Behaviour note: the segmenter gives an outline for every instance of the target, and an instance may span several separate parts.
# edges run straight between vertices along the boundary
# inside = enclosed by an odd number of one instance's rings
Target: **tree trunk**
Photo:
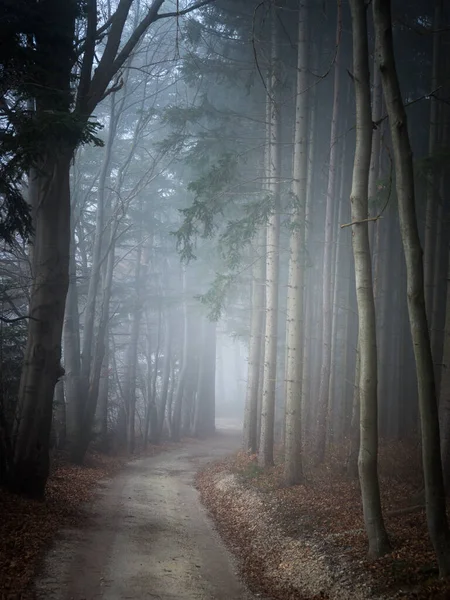
[[[406,262],[408,310],[417,371],[419,403],[422,437],[422,454],[425,489],[427,522],[430,536],[437,556],[440,575],[444,577],[450,575],[450,536],[448,527],[440,450],[438,411],[432,355],[425,305],[423,263],[415,209],[414,173],[411,148],[407,126],[407,121],[396,69],[393,42],[390,0],[374,0],[373,9],[376,34],[376,44],[386,105],[389,118],[393,147],[401,234]]]
[[[69,173],[73,148],[61,148],[57,155],[50,155],[40,164],[36,182],[38,199],[36,209],[32,270],[33,276],[29,309],[30,318],[18,399],[17,425],[15,442],[12,485],[15,490],[30,496],[42,497],[49,472],[49,447],[54,387],[61,374],[61,339],[65,304],[69,281],[70,205]]]
[[[107,451],[108,423],[109,391],[109,358],[110,353],[109,348],[109,332],[107,327],[105,338],[105,353],[102,366],[99,387],[98,401],[96,410],[94,430],[100,449],[105,452]]]
[[[216,354],[216,323],[205,320],[204,318],[202,326],[203,333],[198,374],[197,395],[194,418],[193,434],[197,437],[205,437],[214,433],[215,427],[215,412],[214,408],[215,400],[215,376]]]
[[[80,327],[78,307],[78,292],[76,276],[76,263],[75,259],[76,247],[73,228],[71,234],[68,294],[66,300],[63,331],[63,345],[65,376],[66,410],[66,442],[70,453],[76,443],[81,426],[82,414],[80,408]]]
[[[103,274],[99,320],[92,364],[89,386],[82,414],[82,426],[72,453],[72,460],[77,464],[82,464],[92,436],[92,431],[98,400],[101,372],[106,350],[106,341],[109,319],[109,308],[112,289],[112,282],[114,269],[115,255],[115,239],[116,231],[113,223],[111,227],[109,243],[109,250],[104,274]]]
[[[187,302],[186,275],[184,268],[182,277],[183,283],[182,289],[183,291],[183,305],[182,309],[183,315],[183,338],[182,355],[180,363],[180,369],[176,391],[172,408],[172,414],[168,414],[171,424],[171,436],[172,441],[176,442],[180,441],[181,422],[183,395],[185,391],[186,383],[188,372],[189,335],[188,318]]]
[[[64,383],[63,379],[59,379],[55,387],[54,394],[54,403],[53,428],[54,432],[55,446],[58,450],[62,450],[64,448],[66,435],[66,407],[64,389]]]
[[[257,257],[253,266],[252,281],[251,323],[250,328],[248,371],[246,398],[244,417],[243,444],[244,451],[255,454],[258,448],[257,429],[257,419],[259,384],[264,317],[265,255],[265,231],[263,227],[258,234],[256,251]]]
[[[277,357],[278,300],[279,254],[280,220],[279,209],[281,156],[280,141],[280,106],[277,101],[279,82],[278,77],[279,43],[275,10],[272,6],[272,42],[271,69],[269,86],[270,94],[267,101],[270,102],[270,121],[268,187],[271,193],[272,209],[267,226],[266,249],[266,310],[264,368],[263,389],[261,415],[261,427],[258,462],[260,466],[267,467],[273,465],[274,421]]]
[[[141,244],[142,232],[140,229],[137,249],[134,282],[134,299],[132,313],[132,318],[128,350],[127,361],[125,370],[124,393],[125,400],[127,407],[127,448],[129,454],[133,454],[135,449],[135,424],[136,402],[136,376],[137,370],[138,348],[142,311],[141,276],[142,242]],[[151,390],[147,391],[151,394]]]
[[[84,322],[81,361],[81,391],[79,402],[85,400],[89,385],[92,356],[94,347],[95,333],[94,322],[95,324],[96,304],[101,276],[102,254],[104,250],[104,237],[106,202],[106,193],[111,165],[111,155],[117,129],[118,119],[115,103],[115,98],[112,94],[110,101],[109,127],[98,185],[97,206],[91,271],[89,279],[88,291],[84,313]]]
[[[157,438],[156,442],[159,442],[163,430],[164,422],[168,401],[170,378],[171,364],[172,336],[172,329],[170,324],[171,320],[171,315],[169,312],[166,317],[165,339],[162,374],[162,385],[160,403],[158,413],[158,421]]]
[[[358,458],[360,450],[360,394],[360,362],[359,339],[357,344],[353,391],[352,402],[352,412],[350,428],[350,445],[346,461],[345,469],[348,475],[351,479],[356,479],[358,476]]]
[[[376,323],[372,278],[372,268],[369,243],[368,224],[368,189],[372,139],[372,123],[370,93],[370,81],[366,8],[364,0],[350,0],[352,18],[353,40],[353,69],[356,103],[356,143],[351,195],[351,212],[355,277],[359,322],[359,352],[360,444],[358,462],[365,527],[369,544],[369,557],[377,558],[391,550],[382,515],[377,465],[378,451],[377,375]]]
[[[441,449],[442,462],[444,482],[447,495],[450,494],[450,260],[449,258],[447,277],[446,306],[446,316],[444,332],[443,372],[441,380],[440,397],[439,407],[440,415]],[[450,245],[448,250],[450,253]]]
[[[332,276],[333,215],[335,190],[336,186],[337,157],[338,126],[340,91],[340,71],[339,67],[340,51],[340,14],[341,8],[339,4],[338,12],[336,40],[337,46],[337,53],[334,68],[334,90],[330,142],[330,152],[326,200],[325,235],[323,265],[322,332],[323,346],[322,350],[317,421],[316,461],[320,463],[324,460],[326,444],[327,421],[331,352],[331,300],[332,290],[331,286]]]
[[[431,94],[430,101],[429,135],[428,144],[428,155],[430,168],[427,178],[427,190],[425,220],[425,238],[423,259],[424,269],[424,283],[426,308],[429,326],[433,321],[433,299],[435,292],[434,266],[435,258],[435,243],[437,223],[438,197],[438,189],[436,173],[435,154],[437,146],[439,126],[438,119],[438,100]],[[443,0],[435,0],[432,27],[435,32],[433,38],[432,70],[431,77],[431,89],[436,90],[439,83],[440,47],[442,16]],[[430,335],[433,348],[434,331],[430,330]]]
[[[304,249],[305,239],[305,216],[307,185],[307,165],[308,111],[308,39],[308,8],[304,0],[300,0],[299,9],[297,80],[293,160],[293,174],[292,193],[294,201],[293,213],[291,217],[290,252],[289,261],[286,324],[287,331],[286,364],[285,429],[285,443],[284,478],[286,485],[296,485],[303,481],[302,456],[302,410],[303,336],[303,310],[305,255]]]

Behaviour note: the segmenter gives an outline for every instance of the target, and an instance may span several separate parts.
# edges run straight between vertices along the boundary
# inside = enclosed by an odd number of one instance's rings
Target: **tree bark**
[[[425,306],[424,282],[422,252],[419,238],[415,208],[414,174],[411,148],[407,126],[407,121],[396,69],[393,42],[390,0],[374,0],[373,9],[376,34],[376,50],[378,55],[384,94],[390,125],[396,174],[396,183],[401,233],[406,263],[408,310],[417,371],[419,403],[422,437],[422,455],[425,489],[427,522],[429,532],[437,557],[440,575],[444,577],[450,575],[450,537],[447,519],[441,458],[437,400],[431,346]]]
[[[305,217],[307,185],[308,96],[308,7],[304,0],[300,0],[299,7],[297,79],[293,159],[293,174],[292,193],[294,201],[293,213],[291,217],[290,252],[289,260],[286,323],[287,332],[286,363],[285,428],[285,439],[284,478],[286,485],[296,485],[303,481],[302,454],[302,385],[303,363],[303,310],[305,255]]]
[[[187,302],[187,296],[186,276],[185,269],[183,269],[182,281],[183,303],[182,307],[183,321],[183,341],[181,361],[176,391],[173,403],[171,407],[172,412],[169,414],[171,434],[170,433],[171,440],[176,442],[180,441],[181,422],[183,397],[185,390],[188,371],[189,334]]]
[[[356,143],[351,196],[351,213],[356,290],[359,320],[359,356],[360,442],[358,463],[365,527],[369,544],[369,557],[378,558],[390,550],[390,545],[383,521],[377,468],[378,448],[377,377],[376,321],[372,279],[372,268],[369,243],[368,223],[363,221],[368,218],[368,190],[372,140],[372,123],[370,93],[370,80],[366,8],[364,0],[350,0],[353,35],[353,69],[356,103]]]
[[[266,308],[264,370],[261,417],[261,428],[258,461],[260,466],[267,467],[273,465],[274,423],[275,398],[277,363],[278,311],[279,244],[280,228],[279,208],[281,155],[280,142],[280,106],[277,101],[279,84],[278,75],[279,47],[278,30],[274,6],[272,9],[272,30],[271,67],[268,100],[270,104],[270,124],[268,186],[271,195],[272,209],[267,226],[266,249]]]
[[[339,67],[340,53],[340,24],[341,8],[339,4],[338,9],[337,30],[336,34],[337,52],[334,68],[334,90],[330,142],[330,152],[326,200],[325,233],[323,265],[322,332],[323,347],[321,360],[320,383],[318,403],[316,449],[316,461],[320,463],[324,460],[326,444],[327,421],[331,352],[331,320],[332,272],[333,218],[334,200],[336,184],[337,158],[338,124],[340,97],[340,71]]]
[[[438,140],[439,125],[438,120],[438,100],[431,94],[430,99],[430,109],[428,151],[430,169],[427,178],[427,190],[425,220],[425,238],[423,259],[424,267],[424,277],[425,301],[429,326],[433,323],[433,301],[436,288],[434,275],[435,251],[435,242],[437,226],[438,196],[439,197],[436,173],[435,156]],[[440,32],[442,21],[443,0],[435,0],[432,27],[435,32],[433,36],[432,70],[431,79],[431,89],[436,91],[439,81],[440,67],[440,44],[441,36]],[[435,333],[430,327],[430,337],[433,345]]]
[[[15,442],[12,485],[15,490],[30,496],[42,497],[49,472],[49,447],[54,387],[61,374],[61,339],[65,304],[69,280],[70,204],[69,172],[73,148],[61,148],[57,155],[48,155],[40,165],[36,183],[38,198],[36,211],[32,269],[33,277],[29,309],[30,319],[18,400],[18,417]]]
[[[262,227],[257,237],[256,257],[252,272],[252,300],[249,348],[248,373],[245,408],[244,413],[243,444],[244,451],[255,454],[258,448],[257,429],[257,418],[259,383],[262,348],[264,318],[265,254],[265,231]]]
[[[73,227],[71,233],[69,268],[69,283],[65,309],[63,331],[63,343],[65,378],[66,406],[66,442],[70,453],[78,437],[81,425],[80,396],[80,327],[78,307],[78,292],[76,276],[76,262],[75,258],[76,246]]]
[[[449,258],[447,276],[446,307],[446,316],[444,332],[443,372],[441,382],[439,407],[440,415],[441,449],[442,462],[444,482],[447,495],[450,493],[450,260]],[[448,250],[450,251],[450,245]]]
[[[214,431],[214,427],[211,427],[211,404],[214,404],[215,374],[215,323],[212,323],[203,318],[202,327],[202,339],[198,372],[197,393],[194,415],[193,429],[193,433],[195,437],[203,438],[210,434]]]
[[[162,377],[163,378],[162,385],[160,403],[158,414],[158,425],[157,438],[156,443],[160,440],[163,429],[166,411],[166,408],[168,404],[170,378],[171,366],[172,336],[171,319],[171,315],[169,312],[166,317],[164,352],[163,360]]]
[[[133,454],[135,449],[135,424],[136,402],[136,380],[137,368],[138,348],[142,311],[141,273],[142,251],[142,231],[141,227],[138,235],[134,281],[134,297],[131,322],[130,335],[125,372],[124,389],[124,395],[127,408],[127,448],[129,454]],[[149,390],[150,395],[152,390]]]

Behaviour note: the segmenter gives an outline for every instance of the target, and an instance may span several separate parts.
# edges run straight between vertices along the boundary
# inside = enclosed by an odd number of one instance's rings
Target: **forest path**
[[[62,531],[46,558],[42,575],[36,583],[37,599],[45,600],[249,600],[253,597],[239,579],[232,556],[224,546],[200,502],[194,483],[195,472],[204,464],[236,450],[240,442],[240,432],[232,422],[219,423],[217,436],[205,441],[189,441],[181,447],[152,457],[134,460],[114,479],[102,483],[96,499],[87,507],[88,519],[80,528]]]

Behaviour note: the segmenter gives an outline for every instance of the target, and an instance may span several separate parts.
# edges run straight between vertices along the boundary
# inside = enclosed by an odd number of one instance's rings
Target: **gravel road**
[[[241,433],[230,423],[222,423],[216,437],[205,441],[188,441],[183,447],[164,452],[156,456],[132,461],[116,478],[101,483],[95,499],[87,508],[88,518],[79,528],[62,531],[46,558],[41,576],[36,583],[37,599],[43,600],[249,600],[253,598],[240,580],[232,557],[221,541],[199,500],[198,494],[194,487],[194,476],[199,467],[211,460],[238,449]]]

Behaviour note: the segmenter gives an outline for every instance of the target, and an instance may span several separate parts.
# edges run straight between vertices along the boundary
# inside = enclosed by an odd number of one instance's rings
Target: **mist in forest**
[[[383,520],[378,459],[380,448],[420,447],[423,504],[441,575],[450,573],[449,538],[445,504],[450,485],[450,446],[449,127],[450,121],[449,8],[444,1],[352,0],[345,2],[222,0],[199,2],[98,0],[89,2],[47,0],[34,6],[3,0],[0,59],[0,354],[0,482],[21,495],[43,497],[53,455],[59,452],[81,465],[91,450],[132,456],[162,442],[213,436],[219,418],[243,424],[242,448],[265,471],[281,465],[283,486],[304,485],[311,468],[339,455],[344,476],[359,481],[370,556],[378,557],[390,551],[391,543]]]

